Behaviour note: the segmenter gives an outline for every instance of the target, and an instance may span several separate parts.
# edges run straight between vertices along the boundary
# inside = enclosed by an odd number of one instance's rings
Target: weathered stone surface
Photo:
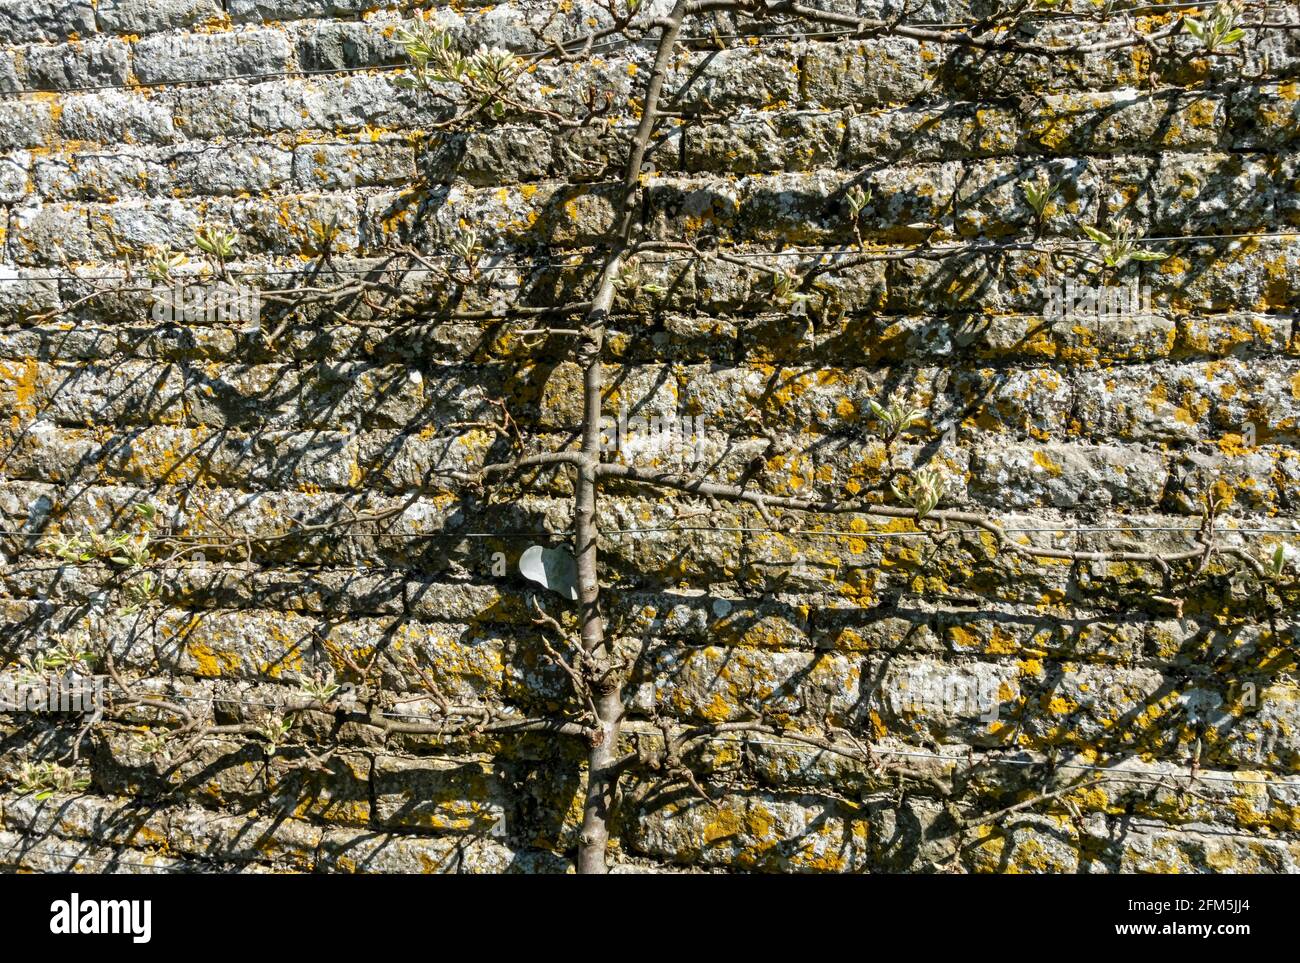
[[[304,190],[333,190],[406,183],[414,176],[411,147],[404,143],[361,143],[354,144],[309,146],[297,149],[294,155],[294,171],[297,184]]]
[[[145,98],[129,92],[111,89],[100,92],[68,95],[59,102],[57,131],[59,136],[74,141],[89,141],[97,143],[170,143],[176,138],[176,131],[171,112],[163,100]],[[47,144],[50,138],[47,134],[40,142]]]
[[[85,0],[39,0],[29,3],[22,0],[5,0],[0,5],[0,34],[9,43],[24,43],[64,39],[72,34],[92,34],[96,29],[95,4]]]
[[[224,33],[202,34],[163,34],[143,39],[134,45],[132,64],[137,77],[143,83],[173,82],[243,74],[254,75],[285,71],[293,48],[283,31],[271,29],[250,29]]]
[[[1149,832],[1135,834],[1120,847],[1119,871],[1127,873],[1214,873],[1235,872],[1258,873],[1295,873],[1297,869],[1297,847],[1292,841],[1232,838],[1216,833],[1212,827],[1189,827],[1176,832],[1160,831],[1159,826],[1148,823],[1145,827]]]
[[[95,6],[97,24],[102,31],[120,34],[144,34],[177,28],[194,26],[220,19],[224,6],[216,0],[101,0]]]
[[[127,44],[119,40],[106,40],[94,39],[83,43],[27,48],[24,58],[28,85],[40,89],[59,90],[124,84],[128,77],[129,53]]]
[[[1156,503],[1164,489],[1167,473],[1163,457],[1131,446],[1095,447],[1071,445],[1022,446],[993,447],[976,456],[973,472],[972,487],[976,496],[992,504],[1008,504],[1008,493],[1012,493],[1009,504],[1022,508],[1040,504],[1061,508],[1076,508],[1084,505],[1107,506],[1120,502],[1134,505],[1149,506]]]
[[[543,851],[514,850],[493,840],[407,837],[369,833],[359,834],[336,830],[330,832],[323,841],[321,868],[327,871],[355,873],[565,873],[566,863],[554,855]]]
[[[1219,146],[1225,137],[1226,111],[1223,99],[1218,97],[1199,97],[1176,92],[1153,95],[1137,90],[1125,90],[1101,94],[1059,95],[1046,97],[1026,118],[1025,138],[1033,148],[1048,153],[1071,155],[1075,154],[1136,152],[1160,148],[1167,150],[1210,149]]]
[[[865,868],[870,857],[869,838],[870,825],[866,815],[819,796],[776,796],[765,794],[738,794],[725,797],[710,804],[689,797],[667,802],[652,809],[632,830],[632,846],[637,851],[676,862],[772,872],[852,872]]]
[[[907,102],[922,92],[927,72],[919,55],[920,43],[909,39],[888,39],[878,48],[855,42],[810,45],[805,56],[800,82],[802,97],[831,107],[849,104],[874,107]]]

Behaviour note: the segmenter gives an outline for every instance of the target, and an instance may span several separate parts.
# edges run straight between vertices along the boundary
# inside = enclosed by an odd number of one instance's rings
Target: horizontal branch
[[[923,514],[910,507],[874,504],[857,500],[841,501],[805,499],[767,494],[749,488],[673,473],[604,462],[598,469],[600,476],[689,493],[715,499],[750,504],[764,514],[771,508],[830,514],[856,514],[886,518],[964,524],[993,535],[1001,548],[1024,557],[1084,561],[1128,561],[1164,564],[1202,558],[1206,552],[1205,544],[1179,552],[1158,552],[1096,551],[1043,548],[1015,541],[990,517],[977,513],[948,510],[936,510]]]

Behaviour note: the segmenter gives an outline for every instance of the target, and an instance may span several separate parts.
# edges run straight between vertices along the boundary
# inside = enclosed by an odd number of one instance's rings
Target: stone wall
[[[1034,562],[999,551],[988,533],[918,533],[915,521],[784,513],[773,531],[756,511],[628,486],[603,491],[601,557],[610,627],[632,666],[631,710],[690,724],[742,718],[755,704],[796,731],[842,725],[918,778],[909,781],[779,738],[716,738],[692,759],[712,800],[683,783],[630,773],[614,849],[620,867],[780,871],[921,870],[944,856],[945,825],[1028,798],[1072,767],[1116,764],[1113,776],[979,830],[958,863],[970,871],[1295,871],[1300,860],[1300,702],[1295,582],[1300,528],[1300,236],[1300,31],[1247,31],[1248,64],[1179,39],[1180,58],[1127,49],[1070,58],[997,55],[896,38],[707,39],[781,30],[720,17],[693,23],[666,86],[676,117],[655,142],[644,199],[647,230],[668,239],[707,234],[758,264],[792,265],[770,251],[854,246],[845,189],[871,189],[858,227],[871,250],[953,245],[945,258],[880,260],[827,276],[822,299],[802,315],[776,302],[766,275],[723,260],[647,257],[645,284],[620,296],[609,338],[607,413],[703,417],[699,465],[732,482],[754,473],[771,493],[855,495],[869,489],[888,457],[868,404],[902,389],[926,412],[894,456],[945,471],[945,506],[989,514],[1037,545],[1174,553],[1193,545],[1206,503],[1218,503],[1221,540],[1267,562],[1280,544],[1288,576],[1266,590],[1241,562],[1219,555],[1165,579],[1157,566],[1124,561]],[[520,86],[529,104],[579,110],[589,89],[613,93],[610,124],[571,132],[521,114],[447,133],[442,102],[399,86],[403,11],[350,0],[0,0],[0,528],[0,651],[9,668],[60,645],[105,654],[144,685],[223,725],[258,720],[328,672],[341,681],[377,653],[379,685],[355,688],[353,702],[418,716],[431,678],[447,698],[540,713],[563,705],[568,681],[547,659],[515,562],[528,545],[563,545],[573,490],[564,472],[540,472],[483,494],[446,478],[500,452],[499,400],[535,449],[571,445],[581,417],[581,380],[567,336],[519,336],[517,322],[490,319],[506,304],[556,305],[587,292],[600,266],[583,253],[605,232],[652,45],[615,45],[573,65],[541,64]],[[23,768],[67,753],[82,719],[0,714],[0,868],[99,871],[565,871],[580,810],[584,747],[537,734],[447,743],[424,734],[388,737],[329,712],[303,712],[282,748],[242,734],[212,736],[179,761],[155,743],[142,708],[92,731],[75,762],[87,786],[24,792]],[[240,278],[271,291],[333,243],[318,280],[374,268],[385,245],[437,251],[469,224],[489,248],[488,268],[461,289],[434,269],[403,280],[428,310],[397,326],[364,305],[304,311],[276,332],[223,322],[155,323],[147,284],[82,303],[96,277],[142,271],[150,246],[190,252],[201,223],[236,229]],[[1043,310],[1064,276],[1045,256],[1008,242],[1069,239],[1124,215],[1168,258],[1127,265],[1111,278],[1151,292],[1152,308],[1112,326],[1045,322]],[[128,527],[133,504],[154,505],[163,528],[211,541],[162,579],[157,599],[132,610],[112,564],[63,564],[28,533]],[[608,17],[598,4],[525,2],[431,8],[466,46],[537,47],[532,28],[575,34]],[[987,14],[980,0],[929,0],[914,21],[965,21]],[[1040,36],[1108,35],[1115,27],[1048,17],[1026,28]],[[1061,185],[1040,226],[1022,188],[1044,175]],[[295,526],[391,510],[385,523],[293,533]],[[646,465],[663,453],[624,451]]]

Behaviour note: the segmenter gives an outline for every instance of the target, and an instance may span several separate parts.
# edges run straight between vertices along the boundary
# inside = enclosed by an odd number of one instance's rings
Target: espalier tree
[[[685,759],[692,745],[724,730],[773,733],[883,767],[861,735],[829,726],[820,734],[795,733],[761,718],[672,733],[667,727],[655,748],[627,750],[620,736],[626,716],[625,675],[602,616],[598,546],[601,484],[620,482],[752,505],[775,529],[774,511],[836,513],[915,520],[919,524],[972,527],[995,535],[999,550],[1037,559],[1132,561],[1163,567],[1201,559],[1216,549],[1210,541],[1179,556],[1144,552],[1103,553],[1035,548],[1015,542],[988,517],[941,509],[944,479],[937,468],[897,473],[890,458],[886,473],[893,505],[874,500],[781,497],[765,493],[762,484],[735,485],[675,472],[629,466],[603,457],[605,327],[619,293],[637,286],[641,255],[674,251],[696,258],[730,259],[717,237],[655,238],[642,218],[650,145],[672,114],[664,109],[664,89],[686,25],[719,13],[733,14],[737,22],[768,30],[841,30],[847,38],[906,37],[980,50],[1073,56],[1173,40],[1185,29],[1212,51],[1240,41],[1240,7],[1221,3],[1207,22],[1181,17],[1159,31],[1070,44],[1040,43],[1018,37],[1015,27],[1024,15],[1055,4],[1041,0],[1021,0],[990,18],[987,31],[930,29],[904,25],[902,19],[872,20],[798,3],[752,0],[677,0],[671,6],[609,3],[610,25],[524,58],[498,49],[462,52],[447,32],[424,20],[399,36],[415,67],[410,83],[435,96],[458,84],[466,104],[448,127],[472,126],[479,118],[534,113],[564,125],[601,127],[609,122],[598,109],[570,118],[535,109],[513,93],[516,83],[542,59],[570,61],[585,57],[592,46],[616,38],[653,43],[654,62],[632,104],[640,118],[623,160],[611,232],[595,252],[604,265],[590,298],[559,313],[575,319],[573,356],[583,371],[583,417],[580,445],[572,451],[532,453],[484,467],[472,481],[479,484],[542,465],[566,465],[574,479],[573,538],[579,630],[566,652],[547,646],[553,659],[563,666],[585,715],[566,721],[565,730],[589,743],[585,799],[577,859],[578,872],[604,872],[620,773],[637,764],[648,765],[703,792]],[[892,256],[868,250],[859,222],[872,197],[859,185],[850,185],[842,199],[844,217],[852,223],[859,253],[798,272],[734,258],[732,262],[768,275],[774,301],[805,317],[811,300],[824,312],[836,309],[819,280],[862,263]],[[1081,265],[1098,264],[1114,271],[1130,261],[1157,260],[1166,255],[1144,248],[1134,227],[1122,221],[1109,229],[1081,223],[1080,229],[1096,246],[1070,251]],[[903,432],[923,422],[925,414],[898,396],[870,405],[879,432],[890,449]],[[1041,222],[1056,185],[1027,185],[1026,197]],[[539,622],[569,642],[562,624],[539,608]],[[1260,572],[1265,566],[1250,555],[1232,549]],[[909,256],[939,258],[943,252],[922,250]],[[459,242],[477,251],[477,234]],[[474,255],[458,251],[472,270]]]
[[[437,718],[423,723],[357,707],[331,677],[305,682],[300,701],[259,722],[216,724],[182,703],[145,691],[107,655],[107,672],[118,691],[114,712],[149,710],[170,758],[177,759],[209,735],[237,733],[264,741],[271,754],[293,737],[292,715],[326,707],[387,734],[422,734],[448,739],[538,732],[586,746],[585,784],[575,866],[582,873],[604,873],[622,777],[629,772],[651,773],[709,797],[696,750],[723,734],[765,734],[845,757],[904,780],[927,780],[927,774],[874,753],[870,734],[827,722],[817,730],[799,729],[755,706],[749,718],[686,727],[629,710],[629,668],[607,626],[598,545],[602,531],[601,491],[608,485],[695,498],[714,511],[724,503],[741,505],[772,530],[788,529],[800,512],[909,523],[939,539],[966,532],[997,555],[1028,563],[1127,563],[1152,569],[1176,604],[1181,581],[1203,571],[1213,557],[1240,564],[1273,600],[1294,591],[1285,556],[1223,543],[1214,525],[1219,503],[1206,504],[1200,535],[1187,549],[1107,551],[1046,546],[1004,530],[993,516],[945,507],[945,478],[938,464],[902,465],[896,447],[904,439],[935,435],[922,403],[906,388],[871,402],[868,423],[887,451],[878,477],[851,498],[810,486],[799,496],[774,492],[760,465],[738,482],[695,471],[631,465],[608,451],[607,326],[614,316],[633,324],[663,292],[653,259],[721,262],[755,274],[796,329],[843,316],[831,280],[861,264],[907,260],[939,261],[973,248],[930,241],[934,226],[918,228],[923,240],[903,251],[870,243],[873,191],[853,182],[835,199],[852,242],[831,256],[744,258],[706,229],[676,237],[658,236],[646,216],[652,145],[678,117],[664,90],[685,43],[715,32],[722,14],[740,35],[823,33],[872,44],[896,37],[982,53],[1074,58],[1130,48],[1172,57],[1235,51],[1247,29],[1276,26],[1233,3],[1177,17],[1149,32],[1100,3],[1075,39],[1041,38],[1027,26],[1060,6],[1055,0],[1024,0],[1000,6],[982,22],[958,28],[910,24],[904,11],[885,19],[864,18],[791,0],[608,0],[604,21],[589,32],[557,39],[541,30],[531,52],[463,48],[431,13],[397,35],[409,58],[409,86],[447,109],[432,135],[450,135],[516,117],[606,140],[616,177],[608,229],[586,254],[599,270],[578,299],[541,306],[509,303],[501,313],[521,336],[563,338],[582,376],[581,431],[563,450],[531,450],[500,400],[498,421],[486,422],[508,454],[472,468],[439,473],[468,492],[489,492],[538,469],[568,473],[572,492],[571,553],[532,553],[524,571],[555,592],[535,594],[531,602],[543,648],[570,686],[568,709],[535,716],[481,705],[453,703],[428,683]],[[405,282],[407,270],[431,272],[453,290],[476,283],[495,242],[486,226],[462,224],[435,246],[395,246],[374,276],[328,281],[335,225],[312,224],[324,280],[266,291],[261,335],[272,345],[298,311],[310,306],[366,303],[375,316],[422,311]],[[1034,216],[1034,238],[997,245],[999,249],[1034,253],[1083,277],[1105,279],[1131,262],[1161,258],[1131,224],[1087,210],[1045,240],[1045,223],[1066,216],[1053,202],[1060,185],[1041,178],[1020,188]],[[67,564],[105,563],[121,573],[125,612],[154,604],[168,566],[208,547],[157,529],[152,510],[142,508],[132,528],[47,538],[45,550]],[[633,78],[634,95],[623,105],[593,88],[581,109],[569,114],[520,89],[538,64],[578,65],[621,42],[648,46],[654,57]],[[1092,774],[991,813],[953,816],[952,862],[969,834],[982,825],[1105,778]],[[207,277],[225,277],[240,240],[229,228],[203,227],[196,238]],[[292,528],[285,539],[393,518],[400,509]],[[146,262],[150,278],[168,281],[187,261],[171,251],[153,251]],[[31,769],[23,784],[43,793],[75,782],[57,771]],[[767,457],[792,452],[753,414],[754,431],[768,440]],[[232,536],[250,564],[271,538]],[[359,680],[370,677],[373,660],[349,666]],[[79,304],[110,292],[93,289]],[[619,122],[636,123],[630,137]]]

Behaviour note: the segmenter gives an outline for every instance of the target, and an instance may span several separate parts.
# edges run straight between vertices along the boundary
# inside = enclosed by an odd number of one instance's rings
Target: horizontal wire
[[[253,860],[242,860],[237,857],[232,857],[227,860],[216,860],[211,857],[165,855],[159,854],[158,859],[172,861],[168,863],[153,863],[123,858],[119,855],[105,856],[95,856],[50,849],[38,843],[19,852],[8,850],[0,850],[0,862],[7,862],[17,865],[24,865],[37,858],[73,860],[75,863],[88,862],[104,865],[117,865],[160,870],[168,870],[180,866],[187,865],[189,860],[206,860],[216,862],[226,861],[235,863]],[[143,854],[138,850],[120,850],[119,852],[138,853]]]
[[[154,531],[150,534],[154,541],[166,540],[173,541],[221,541],[242,545],[249,541],[279,540],[298,535],[305,537],[320,536],[335,537],[464,538],[509,538],[568,537],[568,533],[528,532],[435,532],[419,533],[376,530],[356,532],[338,532],[330,530],[315,531],[295,531],[266,535],[233,536],[222,534],[181,534]],[[47,532],[16,530],[0,530],[0,536],[12,537],[63,534],[80,534],[76,532]]]
[[[778,251],[761,251],[718,249],[717,253],[736,258],[757,259],[773,257],[855,257],[876,255],[936,252],[971,252],[1015,250],[1050,253],[1069,250],[1080,245],[1098,247],[1100,242],[1082,238],[1052,240],[1047,242],[1023,241],[900,245],[862,249],[852,247],[832,248],[790,248]],[[494,252],[491,257],[499,261],[478,267],[480,273],[508,270],[573,269],[597,266],[604,263],[603,259],[550,261],[538,264],[529,262],[524,252]],[[1153,236],[1134,239],[1135,243],[1168,243],[1227,240],[1300,238],[1300,230],[1211,234]],[[61,273],[27,277],[0,277],[0,292],[9,285],[47,283],[51,281],[128,281],[134,278],[125,274],[83,274]],[[398,272],[405,274],[432,273],[441,269],[421,264],[402,268],[378,266],[360,268],[330,267],[320,280],[326,281],[333,276],[360,276]],[[309,274],[320,269],[306,266],[301,269],[278,269],[229,271],[231,277],[293,276]],[[121,291],[114,289],[110,293],[152,293],[158,289],[169,290],[177,282],[217,280],[178,275],[171,283]],[[706,252],[701,255],[684,255],[644,259],[646,266],[708,259],[714,252]],[[420,255],[427,259],[457,260],[459,255],[447,253],[431,253]],[[0,267],[38,272],[43,268],[0,264]],[[268,289],[265,293],[274,294],[276,289]]]
[[[1163,777],[1119,774],[1111,767],[1092,765],[1003,758],[994,760],[992,765],[1020,766],[1024,767],[1047,766],[1060,770],[1091,771],[1105,773],[1118,781],[1161,782]],[[1247,785],[1263,785],[1283,788],[1300,787],[1300,780],[1288,780],[1284,778],[1273,780],[1239,780],[1229,775],[1220,776],[1199,772],[1193,777],[1188,777],[1193,782],[1201,780]],[[967,761],[965,757],[953,756],[909,750],[900,750],[871,746],[871,751],[875,754],[959,763]],[[830,751],[795,740],[779,741],[764,741],[743,736],[730,736],[724,733],[709,737],[720,741],[748,742],[783,748],[800,748],[817,751]],[[1171,774],[1163,778],[1179,778]]]
[[[170,872],[197,864],[211,866],[227,863],[246,865],[274,864],[275,860],[231,855],[220,857],[211,855],[182,853],[158,854],[156,859],[170,862],[149,862],[121,857],[121,853],[145,855],[140,849],[119,849],[113,856],[96,856],[54,849],[42,844],[46,836],[42,836],[30,847],[18,852],[12,850],[0,851],[0,860],[16,866],[30,866],[37,859],[71,860],[75,864],[86,862],[105,866],[116,865]],[[1208,835],[1260,842],[1274,840],[1283,840],[1288,837],[1257,835],[1216,828],[1210,831],[1197,830]],[[1153,821],[1152,828],[1158,826],[1168,829],[1177,829],[1175,825]],[[414,836],[393,833],[394,838],[425,839],[430,837]],[[78,841],[74,838],[56,837],[73,845]],[[30,837],[17,830],[25,839]],[[1134,782],[1139,780],[1116,780]]]
[[[360,276],[398,272],[405,274],[432,273],[447,269],[417,264],[403,267],[376,266],[351,268],[332,265],[327,272],[306,264],[302,269],[277,268],[260,270],[228,271],[230,277],[254,277],[293,276],[320,274],[319,281],[326,282],[333,276]],[[534,263],[521,253],[518,260],[504,260],[510,254],[493,254],[493,260],[498,262],[477,267],[479,273],[514,270],[533,270],[555,268],[575,268],[601,265],[603,260],[569,260]],[[0,277],[0,291],[5,290],[6,285],[25,283],[46,283],[52,281],[131,281],[136,277],[123,274],[46,274],[34,277]],[[112,289],[112,293],[152,293],[160,289],[170,291],[178,281],[184,286],[192,282],[198,284],[219,282],[219,278],[194,275],[174,275],[170,282],[140,288]],[[419,255],[427,260],[457,260],[460,256],[452,254],[423,254]],[[38,266],[19,270],[42,271]],[[272,294],[277,293],[276,289],[268,289],[265,293]]]
[[[176,326],[221,329],[217,321],[209,326],[165,321],[147,324],[120,324],[90,319],[64,320],[63,308],[50,308],[56,316],[39,323],[8,322],[0,324],[0,334],[36,333],[45,338],[77,331],[106,333],[121,330],[131,331]],[[549,314],[570,314],[561,308],[526,306],[526,313],[513,312],[460,318],[453,312],[443,317],[411,318],[404,322],[390,321],[389,326],[365,321],[336,321],[323,327],[356,327],[397,332],[405,325],[415,326],[442,323],[484,324],[511,321],[534,328]],[[948,324],[960,323],[969,318],[1009,320],[1047,320],[1049,315],[1018,312],[991,314],[974,309],[946,311],[929,315],[918,315],[899,312],[867,312],[872,320],[889,324],[913,321]],[[1209,310],[1187,316],[1187,320],[1212,327],[1230,322],[1233,312],[1229,310]],[[766,361],[779,364],[808,364],[807,354],[769,357]],[[570,329],[542,327],[531,333],[533,337],[573,335]],[[104,358],[68,358],[55,355],[43,360],[50,364],[73,361],[103,362]],[[757,311],[737,313],[740,318],[790,317],[776,312]],[[610,311],[609,318],[615,323],[642,317],[632,312]],[[1292,313],[1284,310],[1257,312],[1263,316],[1289,321]],[[466,360],[444,362],[449,368],[480,363]],[[746,368],[758,363],[743,359],[732,362],[732,367]],[[1154,310],[1147,316],[1164,318],[1177,323],[1177,319]],[[258,332],[263,327],[260,322],[255,326],[244,325],[240,330]],[[708,355],[696,360],[718,362],[717,355]],[[1201,356],[1215,358],[1222,356],[1207,351]],[[866,317],[860,312],[851,312],[845,316]],[[678,363],[691,364],[692,360],[688,358]],[[8,355],[0,355],[0,360],[12,358]],[[139,289],[142,294],[154,289]],[[496,363],[505,363],[502,356]],[[5,282],[0,279],[0,291]],[[1113,317],[1130,317],[1124,314]]]
[[[149,692],[142,692],[144,698],[156,697],[211,706],[220,703],[258,708],[286,709],[285,703],[242,699],[216,694],[202,696],[174,693],[159,695]],[[1003,757],[986,760],[998,765],[1029,767],[1049,766],[1053,768],[1108,773],[1120,779],[1124,774],[1115,772],[1114,767],[1068,763],[1053,763],[1047,760],[1027,760]],[[719,733],[706,736],[707,741],[726,741],[823,752],[832,750],[796,740],[774,741],[742,734]],[[967,757],[916,750],[903,750],[871,745],[873,754],[958,763],[967,762]],[[1288,781],[1284,779],[1242,780],[1229,775],[1220,776],[1199,772],[1193,780],[1217,781],[1237,784],[1300,787],[1300,780]],[[418,713],[382,711],[377,714],[382,717],[411,722],[445,722],[445,716],[422,715]],[[624,731],[629,738],[664,738],[659,732]],[[1161,778],[1134,774],[1133,778],[1143,781]],[[499,720],[507,724],[513,720],[507,717]],[[516,721],[526,721],[523,716]]]
[[[259,865],[263,862],[273,864],[276,860],[268,859],[260,861],[255,857],[245,857],[234,855],[220,857],[197,854],[159,854],[158,859],[172,861],[168,863],[149,862],[124,858],[116,854],[112,856],[92,856],[52,849],[38,841],[30,848],[20,852],[0,851],[0,861],[19,866],[30,865],[35,858],[72,860],[74,864],[83,862],[96,863],[102,866],[116,865],[170,872],[193,865],[219,865],[224,862],[236,864]],[[1248,840],[1258,842],[1286,838],[1282,837],[1254,835],[1215,828],[1209,835]],[[429,837],[392,834],[396,837],[408,839],[425,839]],[[139,849],[120,849],[118,853],[143,854]],[[54,837],[74,844],[76,839],[65,837]],[[1177,828],[1169,824],[1157,823],[1166,828]]]
[[[289,68],[279,71],[167,79],[159,81],[54,87],[18,87],[0,91],[0,98],[37,94],[91,93],[112,90],[143,90],[173,87],[215,85],[228,82],[249,82],[319,76],[346,76],[361,73],[379,74],[413,69],[410,61],[397,64],[376,64],[329,68]],[[789,33],[688,35],[679,38],[680,43],[717,43],[721,41],[743,41],[748,45],[830,39],[860,35],[860,30],[845,28],[841,30],[795,31]],[[583,46],[581,38],[559,41],[546,47],[514,53],[520,59],[535,59],[557,51],[556,43],[586,53],[659,42],[657,36],[611,38]],[[954,30],[986,25],[988,21],[910,21],[897,23],[895,27]],[[1147,10],[1172,9],[1195,10],[1213,3],[1163,3],[1111,11],[1113,15],[1138,15]],[[1037,13],[1027,11],[1020,19],[1075,20],[1097,20],[1090,12],[1044,11]],[[1291,28],[1290,22],[1263,22],[1245,28],[1255,30]],[[1287,11],[1291,7],[1266,5],[1260,8],[1248,8],[1253,13],[1267,14],[1271,11]],[[782,23],[781,27],[796,26],[796,23]]]
[[[1049,767],[1056,769],[1105,773],[1118,781],[1159,782],[1162,777],[1116,772],[1114,766],[1052,762],[1048,760],[1027,760],[1004,757],[986,758],[977,760],[991,762],[994,766]],[[219,703],[257,708],[286,709],[285,703],[243,699],[215,694],[202,696],[174,693],[157,694],[152,692],[141,692],[143,698],[159,698],[206,705],[210,708]],[[707,735],[704,740],[754,744],[822,753],[833,751],[798,740],[773,740],[741,734],[718,733]],[[1281,788],[1300,787],[1300,780],[1287,780],[1284,773],[1276,773],[1280,779],[1243,780],[1228,774],[1218,775],[1199,771],[1192,779],[1241,785],[1262,785]],[[916,750],[904,750],[873,745],[869,747],[873,754],[955,763],[968,762],[967,757]],[[407,712],[380,711],[379,716],[401,721],[434,723],[445,721],[446,717]],[[663,738],[662,733],[647,731],[624,731],[628,738]],[[452,738],[456,734],[429,733],[433,737]],[[500,722],[526,721],[524,716],[515,721],[506,716]],[[1162,778],[1177,778],[1171,775]]]
[[[571,532],[523,531],[483,532],[396,532],[380,530],[349,531],[324,529],[260,535],[236,536],[221,534],[179,534],[155,531],[150,534],[154,540],[216,542],[236,545],[297,537],[354,538],[483,538],[569,538]],[[930,531],[860,532],[845,530],[778,529],[736,526],[678,526],[666,525],[618,529],[603,529],[599,535],[630,535],[667,532],[689,532],[710,531],[775,535],[846,538],[850,539],[936,537],[958,534],[993,534],[986,529],[975,526]],[[1244,528],[1216,528],[1206,532],[1199,528],[1162,526],[1092,527],[997,527],[999,531],[1010,534],[1036,533],[1062,535],[1156,532],[1219,536],[1237,534],[1250,534],[1280,536],[1300,536],[1300,529]],[[55,535],[80,535],[78,531],[36,531],[20,530],[0,530],[2,537],[47,537]]]
[[[41,844],[47,836],[41,835],[33,846],[20,852],[9,850],[0,850],[0,863],[8,862],[17,865],[23,865],[23,860],[33,857],[73,860],[77,862],[92,862],[104,865],[117,865],[166,871],[198,864],[220,865],[226,863],[245,865],[274,864],[276,860],[270,857],[257,857],[229,854],[221,856],[199,853],[157,853],[156,858],[160,860],[169,860],[171,864],[121,858],[120,853],[147,855],[140,849],[118,849],[113,856],[92,856],[51,849]],[[391,833],[395,837],[414,840],[425,839],[430,837]],[[79,842],[75,837],[54,837],[69,843]],[[21,829],[13,830],[28,839]]]
[[[149,90],[179,87],[216,85],[229,82],[251,82],[319,76],[343,76],[360,73],[371,73],[378,74],[402,70],[407,72],[413,67],[408,61],[400,64],[377,64],[332,68],[292,68],[279,71],[184,78],[149,82],[121,83],[59,87],[23,87],[0,90],[0,98],[37,94],[73,94],[102,92],[112,90]]]
[[[717,253],[742,258],[784,257],[788,256],[821,257],[828,256],[853,257],[913,252],[1020,250],[1049,253],[1073,248],[1082,245],[1099,247],[1100,243],[1089,239],[1053,239],[1046,242],[1020,241],[985,243],[945,243],[930,245],[923,244],[861,249],[849,247],[835,248],[791,248],[779,251],[736,251],[719,248]],[[1173,243],[1195,241],[1233,240],[1267,238],[1300,238],[1300,231],[1269,231],[1265,232],[1243,232],[1215,234],[1150,236],[1133,239],[1134,243]],[[646,262],[651,264],[698,259],[693,255]]]
[[[966,533],[988,533],[987,529],[978,527],[950,528],[938,531],[894,532],[855,532],[851,530],[777,529],[754,527],[702,526],[664,526],[627,529],[602,530],[599,534],[629,534],[666,531],[719,531],[787,535],[829,536],[855,538],[875,538],[937,536]],[[1042,527],[997,527],[1000,531],[1008,533],[1040,533],[1063,534],[1147,532],[1161,532],[1220,535],[1237,533],[1246,534],[1279,534],[1300,535],[1300,529],[1215,529],[1207,533],[1199,528],[1153,526],[1056,528]]]

